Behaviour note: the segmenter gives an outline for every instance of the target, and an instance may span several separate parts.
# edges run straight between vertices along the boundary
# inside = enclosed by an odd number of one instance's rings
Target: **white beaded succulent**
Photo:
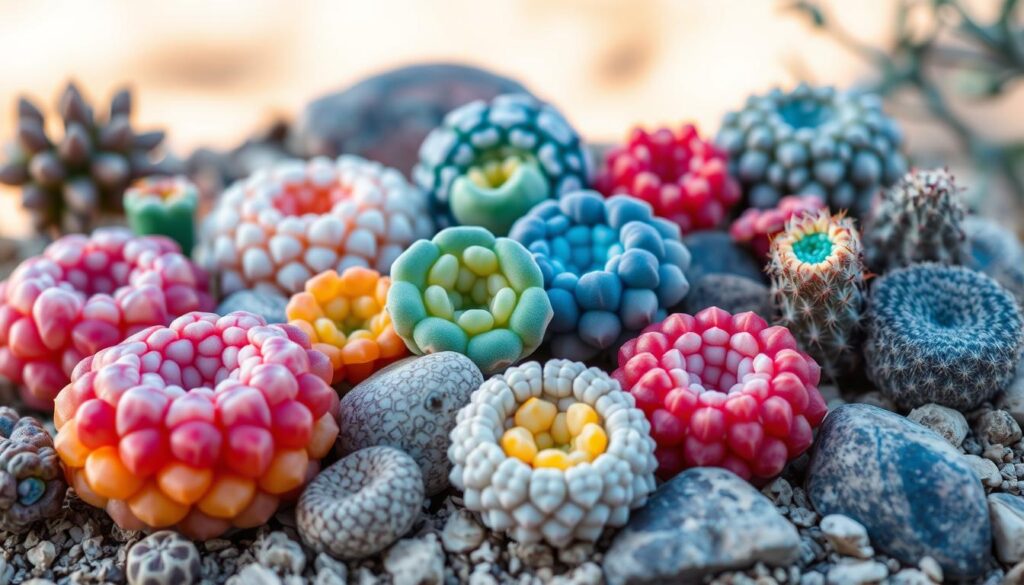
[[[624,526],[632,509],[642,506],[655,487],[655,444],[650,435],[650,425],[642,411],[636,408],[633,396],[621,390],[619,383],[597,368],[589,368],[578,362],[556,359],[544,363],[528,362],[487,380],[471,397],[470,403],[459,412],[447,454],[453,465],[450,482],[463,492],[466,508],[479,513],[484,524],[525,544],[544,541],[559,548],[575,541],[596,541],[606,526]],[[578,401],[592,406],[601,418],[608,438],[607,450],[591,463],[580,462],[567,469],[537,468],[505,453],[498,441],[506,429],[514,426],[513,418],[517,408],[532,396],[557,404],[562,411]]]
[[[334,269],[340,272],[351,266],[364,266],[388,275],[393,261],[414,241],[434,235],[434,225],[427,210],[427,196],[407,181],[397,170],[355,156],[345,155],[334,161],[321,157],[306,161],[287,161],[259,171],[232,185],[225,191],[204,223],[197,255],[200,264],[215,274],[221,296],[245,289],[288,294],[298,293],[309,278],[325,270]]]

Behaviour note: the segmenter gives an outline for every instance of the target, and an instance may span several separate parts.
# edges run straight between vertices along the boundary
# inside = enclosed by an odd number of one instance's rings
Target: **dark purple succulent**
[[[67,488],[58,455],[54,449],[52,438],[37,419],[30,417],[20,417],[14,409],[0,406],[0,531],[21,532],[34,522],[55,515],[61,510]]]

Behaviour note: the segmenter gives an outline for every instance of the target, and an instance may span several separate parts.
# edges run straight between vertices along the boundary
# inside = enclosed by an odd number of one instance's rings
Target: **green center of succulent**
[[[798,240],[792,246],[794,255],[802,262],[810,264],[816,264],[821,262],[828,258],[832,251],[833,245],[827,234],[820,232],[809,234]]]
[[[481,226],[498,235],[506,235],[514,222],[535,205],[549,197],[551,188],[546,177],[535,159],[518,153],[494,153],[468,169],[464,175],[456,179],[452,187],[450,205],[452,214],[457,224]]]

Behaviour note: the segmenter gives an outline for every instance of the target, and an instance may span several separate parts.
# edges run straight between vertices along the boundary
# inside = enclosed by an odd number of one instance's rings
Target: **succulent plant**
[[[966,262],[969,252],[963,227],[965,212],[953,175],[943,169],[915,170],[906,174],[891,188],[881,191],[866,224],[864,243],[867,266],[878,273],[916,263],[933,262],[958,265]]]
[[[902,408],[909,409],[928,403],[936,403],[963,411],[972,409],[1002,392],[1011,380],[1024,348],[1024,317],[1011,294],[985,274],[963,267],[927,263],[894,270],[881,277],[872,287],[868,317],[868,335],[864,349],[868,376],[880,390]]]
[[[864,269],[860,239],[851,219],[822,210],[815,213],[793,217],[787,224],[786,229],[772,240],[770,263],[766,266],[772,282],[772,294],[779,317],[777,323],[790,329],[800,344],[821,366],[827,377],[834,378],[848,372],[858,363],[862,316],[864,308]]]
[[[446,116],[442,125],[431,132],[424,141],[420,150],[420,161],[413,173],[414,180],[429,196],[438,226],[469,225],[484,227],[499,236],[506,235],[514,222],[536,204],[587,187],[592,167],[589,154],[576,132],[556,109],[525,94],[505,94],[486,102],[478,100],[454,110]]]
[[[802,196],[790,195],[781,199],[776,206],[766,209],[748,208],[730,225],[729,234],[736,242],[749,245],[760,259],[768,260],[772,238],[784,230],[787,222],[795,216],[828,208],[820,197],[813,195]]]
[[[24,531],[34,522],[56,515],[61,510],[67,487],[58,456],[54,449],[52,438],[37,419],[28,416],[22,417],[10,407],[0,407],[0,530],[17,533]]]
[[[775,89],[763,95],[751,96],[743,109],[726,114],[715,142],[729,153],[730,172],[741,181],[747,206],[762,208],[774,207],[784,195],[796,193],[818,195],[834,210],[846,209],[858,218],[867,212],[871,199],[879,187],[891,185],[906,171],[906,161],[901,152],[902,138],[896,123],[882,112],[882,103],[877,95],[838,91],[831,87],[813,87],[803,84],[788,93]]]
[[[650,133],[639,127],[633,129],[626,144],[611,149],[606,155],[604,170],[595,178],[595,188],[608,196],[619,194],[631,195],[649,203],[657,216],[665,218],[677,224],[683,234],[698,230],[719,227],[741,196],[739,185],[728,172],[727,155],[712,143],[701,138],[695,126],[686,124],[676,131],[663,126]]]
[[[122,196],[125,189],[133,180],[151,175],[168,174],[173,170],[168,160],[154,160],[154,152],[164,139],[163,131],[136,133],[131,126],[132,97],[129,90],[124,89],[115,94],[105,117],[99,118],[75,85],[70,83],[59,100],[58,109],[65,132],[59,140],[47,135],[44,117],[40,109],[25,97],[19,100],[17,111],[17,137],[11,145],[5,162],[0,163],[0,183],[22,187],[22,204],[31,213],[35,229],[40,232],[70,233],[89,231],[101,214],[122,212]]]
[[[1016,234],[990,219],[977,216],[970,215],[965,218],[963,225],[970,257],[968,263],[969,267],[987,274],[992,277],[1015,296],[1020,304],[1024,307],[1024,247]]]

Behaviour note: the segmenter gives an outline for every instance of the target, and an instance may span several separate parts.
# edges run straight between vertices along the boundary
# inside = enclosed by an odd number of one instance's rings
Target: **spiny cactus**
[[[826,209],[814,213],[799,215],[787,222],[786,229],[773,239],[768,270],[772,283],[772,295],[778,316],[777,323],[790,329],[800,344],[821,366],[825,375],[834,378],[851,370],[858,361],[857,344],[859,340],[864,302],[864,271],[860,239],[852,221],[841,214],[833,216]]]
[[[874,206],[865,230],[865,256],[869,267],[878,273],[916,263],[933,262],[958,265],[966,262],[968,253],[963,226],[965,211],[953,175],[944,169],[913,170],[901,178],[895,186],[881,192]]]
[[[967,268],[927,263],[891,271],[873,285],[868,314],[868,336],[864,348],[868,377],[900,407],[908,409],[932,402],[965,411],[976,407],[1005,389],[1021,356],[1024,345],[1024,319],[1011,294],[989,276]]]

